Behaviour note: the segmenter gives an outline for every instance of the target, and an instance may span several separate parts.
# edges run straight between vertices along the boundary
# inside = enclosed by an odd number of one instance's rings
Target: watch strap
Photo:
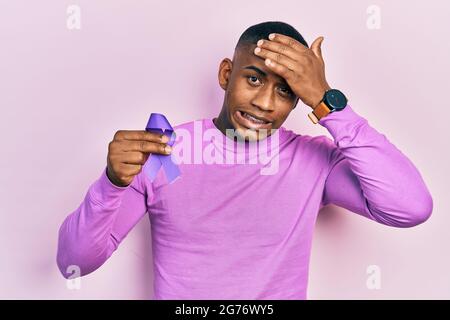
[[[314,108],[312,112],[308,114],[308,116],[313,123],[315,124],[319,122],[319,120],[329,114],[331,111],[328,106],[323,102],[325,101],[321,101],[317,106],[318,107]]]

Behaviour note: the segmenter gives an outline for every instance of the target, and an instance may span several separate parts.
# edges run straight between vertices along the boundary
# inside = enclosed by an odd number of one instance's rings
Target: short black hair
[[[291,37],[295,39],[307,47],[309,47],[307,43],[304,39],[302,35],[293,27],[289,24],[279,21],[267,21],[249,27],[243,32],[238,41],[236,45],[235,50],[242,47],[253,44],[256,45],[257,41],[261,39],[268,39],[269,34],[273,33],[277,33],[285,35]]]

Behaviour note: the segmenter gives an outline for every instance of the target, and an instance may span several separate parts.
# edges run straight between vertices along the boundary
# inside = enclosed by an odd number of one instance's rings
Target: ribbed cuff
[[[120,200],[123,194],[129,187],[129,186],[124,187],[120,187],[113,184],[109,179],[106,173],[106,167],[102,173],[98,180],[95,181],[91,186],[89,191],[91,198],[98,202],[102,205],[109,206],[114,205],[117,201],[120,205]]]
[[[352,109],[350,105],[347,105],[343,110],[330,113],[326,116],[319,120],[319,124],[327,128],[330,133],[334,138],[337,142],[343,138],[353,134],[356,128],[367,121],[366,119],[359,115]]]

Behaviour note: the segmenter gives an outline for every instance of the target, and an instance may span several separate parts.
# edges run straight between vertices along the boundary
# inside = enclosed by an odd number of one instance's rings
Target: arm
[[[426,221],[431,214],[433,206],[432,198],[420,174],[411,161],[387,139],[385,135],[378,132],[368,124],[367,120],[355,113],[348,104],[345,109],[339,112],[330,113],[318,122],[327,128],[333,137],[336,145],[331,149],[331,168],[325,184],[322,205],[332,203],[347,209],[383,224],[396,227],[411,227]]]
[[[79,267],[82,275],[89,274],[101,266],[111,255],[130,231],[147,211],[146,202],[146,196],[139,185],[141,176],[137,175],[129,186],[123,187],[116,186],[109,180],[105,169],[99,179],[90,186],[84,200],[76,210],[66,217],[59,230],[59,236],[57,258],[57,264],[64,277],[68,278],[71,274],[67,274],[67,269],[71,264]]]

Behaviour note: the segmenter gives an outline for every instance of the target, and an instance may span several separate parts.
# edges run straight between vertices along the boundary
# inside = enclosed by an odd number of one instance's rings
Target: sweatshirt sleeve
[[[331,203],[345,208],[380,223],[395,227],[411,227],[426,221],[432,213],[433,205],[433,200],[419,172],[411,161],[383,135],[370,126],[367,120],[356,113],[348,104],[343,111],[330,113],[319,121],[321,125],[327,128],[334,140],[334,145],[331,149],[330,158],[330,169],[325,185],[322,201],[322,206]]]
[[[126,187],[119,187],[113,184],[107,176],[105,168],[99,179],[90,186],[81,205],[66,217],[59,230],[57,257],[57,264],[60,271],[65,278],[72,276],[74,266],[79,268],[81,276],[91,273],[102,265],[118,247],[121,242],[147,211],[146,200],[147,196],[142,186],[140,174],[135,177],[130,185]]]

